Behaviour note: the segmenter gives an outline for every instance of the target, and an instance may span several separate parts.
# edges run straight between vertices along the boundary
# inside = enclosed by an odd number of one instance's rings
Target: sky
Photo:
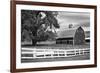
[[[82,26],[82,27],[89,28],[90,26],[90,13],[82,12],[68,12],[64,11],[66,12],[62,11],[59,11],[57,17],[58,22],[60,26],[59,32],[60,31],[68,29],[69,24],[72,24],[74,28],[75,27]]]

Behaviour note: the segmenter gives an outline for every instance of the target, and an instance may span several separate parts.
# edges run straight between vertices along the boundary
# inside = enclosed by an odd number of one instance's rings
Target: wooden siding
[[[64,34],[64,37],[57,38],[56,40],[56,44],[62,44],[75,45],[80,45],[85,44],[85,34],[83,29],[81,28],[83,27],[80,27],[75,30],[70,30],[75,32],[71,33],[73,34],[70,33],[72,35],[66,35],[66,38]],[[66,30],[66,33],[69,32],[67,33],[71,32]],[[65,32],[64,30],[64,32],[63,35]],[[73,35],[75,36],[70,36]],[[68,37],[69,36],[71,37]]]

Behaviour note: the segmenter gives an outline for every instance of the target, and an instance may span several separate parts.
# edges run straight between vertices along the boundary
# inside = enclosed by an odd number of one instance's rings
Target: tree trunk
[[[32,39],[32,45],[35,46],[37,42],[36,40]]]

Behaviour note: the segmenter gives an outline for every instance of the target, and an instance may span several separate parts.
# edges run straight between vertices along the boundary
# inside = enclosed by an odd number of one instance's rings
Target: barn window
[[[72,40],[69,40],[69,44],[73,44]]]
[[[73,40],[69,40],[68,39],[67,44],[73,44]]]
[[[68,39],[67,44],[69,44],[69,40]]]

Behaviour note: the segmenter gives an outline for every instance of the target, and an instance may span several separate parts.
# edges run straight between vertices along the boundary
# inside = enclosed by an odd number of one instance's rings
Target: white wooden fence
[[[22,48],[21,54],[21,58],[24,59],[28,58],[26,59],[30,58],[28,59],[42,58],[49,58],[62,57],[70,57],[75,56],[84,55],[88,53],[90,53],[90,49],[89,48],[81,49],[64,49],[66,50],[62,49],[34,49],[36,48],[32,49],[33,48],[29,49],[31,48]]]

